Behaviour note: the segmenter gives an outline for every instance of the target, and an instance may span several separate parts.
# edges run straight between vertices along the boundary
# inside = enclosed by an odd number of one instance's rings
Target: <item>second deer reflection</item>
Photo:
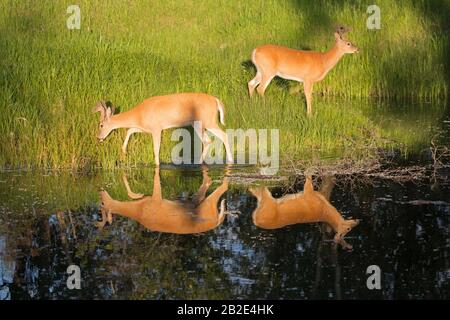
[[[351,229],[360,222],[357,220],[345,220],[335,207],[330,204],[329,199],[334,183],[331,177],[325,178],[321,188],[320,192],[314,191],[311,177],[307,177],[304,186],[303,192],[287,195],[278,199],[274,199],[267,187],[250,188],[250,191],[258,200],[257,208],[253,211],[253,221],[256,226],[266,229],[275,229],[294,224],[304,223],[323,222],[335,231],[334,241],[346,248],[352,248],[342,239]]]
[[[225,208],[225,199],[220,202],[220,212],[218,209],[218,202],[221,197],[228,189],[228,181],[226,177],[220,186],[206,198],[206,193],[212,182],[205,169],[203,172],[203,182],[197,193],[191,201],[173,201],[162,198],[159,169],[155,169],[153,191],[152,196],[145,196],[132,192],[129,186],[126,176],[122,177],[129,197],[138,200],[130,201],[119,201],[115,200],[105,191],[100,192],[102,204],[102,220],[99,224],[99,227],[103,227],[107,221],[112,223],[112,214],[116,214],[134,219],[148,229],[165,233],[186,234],[202,233],[213,229],[219,226],[224,220]]]

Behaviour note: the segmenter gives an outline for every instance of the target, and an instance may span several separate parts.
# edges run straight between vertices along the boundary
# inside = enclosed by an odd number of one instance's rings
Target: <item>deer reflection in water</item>
[[[126,174],[122,177],[129,197],[135,201],[118,201],[114,199],[105,191],[101,191],[100,194],[102,205],[101,211],[102,215],[102,221],[98,223],[98,227],[102,229],[106,222],[112,223],[112,214],[116,214],[130,218],[138,222],[151,231],[180,234],[192,234],[205,232],[216,228],[223,222],[225,213],[225,200],[223,199],[220,204],[220,210],[218,210],[218,203],[220,198],[228,189],[228,179],[225,177],[221,185],[206,198],[206,193],[212,182],[205,169],[202,171],[203,175],[203,182],[197,193],[191,201],[175,201],[164,199],[162,195],[159,168],[155,168],[153,191],[152,196],[146,196],[132,192],[127,181]]]
[[[250,188],[249,191],[258,199],[258,204],[252,215],[254,224],[259,227],[266,229],[276,229],[295,224],[305,223],[323,222],[329,229],[330,227],[335,231],[334,241],[342,245],[344,248],[351,249],[351,246],[343,240],[344,236],[354,227],[359,223],[359,220],[345,220],[342,216],[329,201],[332,189],[334,185],[333,181],[329,178],[325,179],[320,192],[314,190],[311,177],[307,177],[304,186],[303,192],[287,195],[279,199],[274,198],[267,187]]]

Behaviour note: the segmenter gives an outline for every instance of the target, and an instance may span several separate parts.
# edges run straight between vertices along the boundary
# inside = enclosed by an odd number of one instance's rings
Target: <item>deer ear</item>
[[[110,118],[114,111],[110,108],[112,107],[108,107],[106,110],[106,119]]]
[[[334,35],[335,39],[337,40],[341,39],[341,37],[339,33],[335,32]]]
[[[104,121],[103,120],[105,117],[106,109],[104,103],[101,101],[100,100],[94,108],[90,111],[93,113],[100,112],[101,114],[100,121]]]

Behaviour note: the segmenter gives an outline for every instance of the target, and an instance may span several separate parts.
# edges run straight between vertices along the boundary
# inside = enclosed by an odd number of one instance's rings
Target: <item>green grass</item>
[[[147,97],[178,92],[205,92],[219,97],[225,103],[227,128],[279,128],[282,158],[301,159],[312,155],[342,157],[365,156],[364,145],[387,147],[385,138],[395,140],[395,146],[410,150],[429,142],[429,136],[381,121],[386,118],[404,117],[396,112],[396,102],[380,110],[369,98],[397,98],[433,102],[422,107],[425,122],[431,125],[444,112],[445,104],[438,101],[447,96],[449,71],[447,19],[450,5],[448,1],[380,1],[382,29],[377,31],[366,29],[367,5],[364,1],[229,1],[75,1],[81,7],[82,21],[81,30],[67,30],[66,25],[68,3],[64,1],[0,1],[0,167],[28,168],[33,167],[61,168],[134,166],[153,163],[151,136],[138,134],[131,138],[126,159],[120,158],[120,146],[124,137],[124,131],[115,132],[100,146],[95,139],[99,117],[89,112],[99,99],[110,100],[124,112]],[[248,62],[252,49],[259,44],[272,43],[298,48],[325,50],[333,44],[332,27],[338,23],[349,25],[353,30],[348,36],[361,50],[361,54],[346,56],[315,89],[313,107],[316,113],[312,120],[306,117],[303,95],[289,95],[289,88],[295,83],[276,80],[268,88],[265,99],[247,97],[246,82],[254,76],[254,69]],[[170,131],[163,136],[162,161],[170,163]],[[406,106],[405,113],[416,117],[416,111]]]

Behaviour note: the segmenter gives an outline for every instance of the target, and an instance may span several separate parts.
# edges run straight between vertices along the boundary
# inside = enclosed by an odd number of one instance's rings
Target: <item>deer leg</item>
[[[304,90],[306,99],[307,109],[307,114],[309,117],[312,116],[312,97],[313,83],[311,82],[305,81],[304,84]]]
[[[103,207],[101,210],[102,220],[98,222],[95,223],[95,224],[99,229],[103,229],[103,228],[106,224],[108,221],[111,225],[112,221],[112,214],[105,209]]]
[[[129,185],[127,177],[125,173],[124,173],[122,177],[122,179],[127,191],[128,197],[132,199],[139,199],[143,197],[144,195],[140,193],[134,193],[131,189]]]
[[[194,126],[194,129],[197,134],[201,140],[202,141],[203,149],[200,159],[200,162],[198,163],[203,163],[209,148],[209,143],[210,145],[211,141],[205,131],[204,128],[201,128]]]
[[[153,186],[152,199],[156,199],[160,200],[162,199],[162,195],[160,177],[160,172],[159,167],[157,167],[155,168]]]
[[[202,184],[199,189],[198,191],[193,198],[193,202],[196,206],[202,202],[205,198],[206,197],[206,193],[212,182],[211,178],[209,177],[206,169],[205,168],[202,172],[203,178]]]
[[[207,197],[204,201],[200,203],[198,208],[203,207],[209,208],[212,203],[216,209],[218,202],[220,198],[228,189],[228,178],[224,178],[222,184]],[[216,221],[220,224],[223,220],[225,211],[225,199],[223,199],[220,204],[220,212],[217,212],[217,210],[210,210],[212,209],[204,210],[198,210],[201,218],[209,220]]]
[[[204,143],[204,147],[201,158],[203,163],[204,161],[204,160],[206,157],[208,153],[210,145],[211,142],[210,142],[205,145]]]
[[[126,154],[126,151],[127,145],[129,141],[130,136],[135,133],[142,132],[140,129],[136,128],[131,128],[129,129],[128,129],[124,142],[122,146],[122,153],[125,154]]]
[[[258,70],[254,78],[248,82],[248,89],[249,95],[251,98],[253,94],[255,89],[260,83],[262,79],[261,73]]]
[[[227,163],[231,164],[234,162],[233,159],[233,155],[230,148],[228,138],[226,134],[223,130],[218,127],[214,128],[207,128],[207,130],[211,132],[224,143],[226,151],[227,161]]]
[[[334,176],[330,175],[327,175],[322,179],[322,183],[320,187],[319,191],[329,202],[332,192],[335,183]]]
[[[155,164],[158,168],[160,164],[159,158],[159,155],[161,139],[161,131],[155,131],[152,133],[153,139],[153,145]]]
[[[207,155],[209,150],[209,148],[212,142],[205,130],[203,134],[203,140],[202,138],[203,144],[202,161],[203,162]]]
[[[229,178],[225,177],[221,185],[215,190],[207,197],[207,200],[211,200],[213,203],[217,203],[220,198],[228,189],[228,179]]]
[[[262,96],[264,96],[265,91],[267,87],[273,78],[275,76],[271,75],[271,76],[262,75],[262,78],[260,83],[256,90],[257,90],[258,94]]]

